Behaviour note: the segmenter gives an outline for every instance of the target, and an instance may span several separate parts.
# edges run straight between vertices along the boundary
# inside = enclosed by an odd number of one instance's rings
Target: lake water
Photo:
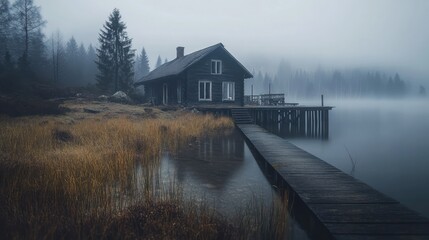
[[[331,105],[336,107],[330,112],[330,135],[328,140],[301,138],[288,138],[290,142],[346,172],[429,218],[429,102],[420,100],[376,101],[362,100],[354,101],[331,102],[327,98],[324,105]],[[234,131],[226,136],[217,136],[203,139],[181,147],[178,156],[172,156],[167,153],[163,155],[161,163],[161,171],[164,176],[180,183],[184,187],[185,196],[192,196],[195,201],[207,201],[217,208],[221,213],[227,214],[247,204],[254,196],[269,204],[276,195],[273,188],[261,170],[240,133]],[[308,239],[308,236],[294,219],[290,217],[289,239]],[[319,102],[305,103],[315,105]],[[354,163],[350,159],[350,155]]]
[[[289,140],[299,147],[311,153],[380,191],[390,196],[423,215],[429,218],[429,99],[421,100],[355,100],[333,102],[326,99],[324,105],[336,106],[330,113],[330,135],[328,140],[293,138]],[[355,163],[354,169],[350,156]]]
[[[163,155],[161,163],[161,173],[166,180],[179,182],[183,189],[185,196],[189,196],[195,201],[206,201],[224,215],[228,215],[241,208],[248,206],[253,197],[266,204],[271,204],[274,197],[277,197],[276,193],[270,183],[264,175],[240,133],[236,129],[227,135],[208,137],[192,143],[186,146],[182,146],[177,156],[172,156],[167,153]],[[288,221],[288,234],[287,239],[309,239],[307,235],[293,218],[289,216]]]

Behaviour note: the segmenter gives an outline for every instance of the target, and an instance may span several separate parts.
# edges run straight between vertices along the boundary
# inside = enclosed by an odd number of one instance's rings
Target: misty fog
[[[237,131],[243,125],[254,127],[257,141],[272,145],[266,152],[276,151],[286,140],[328,163],[429,218],[428,162],[429,150],[429,0],[233,0],[204,1],[198,0],[165,1],[153,0],[0,0],[0,148],[0,172],[11,198],[0,198],[0,202],[10,204],[0,215],[0,222],[19,221],[19,224],[0,224],[0,233],[11,225],[19,231],[29,225],[40,230],[63,229],[56,219],[46,226],[35,217],[20,216],[18,194],[29,205],[22,204],[38,217],[57,216],[32,205],[42,203],[47,210],[59,211],[67,230],[69,213],[63,209],[68,203],[81,201],[76,193],[88,202],[77,205],[76,226],[87,225],[87,208],[94,208],[96,219],[88,218],[90,223],[96,223],[103,212],[123,216],[119,209],[138,202],[128,194],[135,189],[130,182],[144,188],[157,188],[153,195],[163,195],[161,185],[177,181],[185,186],[183,198],[197,191],[203,207],[207,197],[226,211],[250,199],[258,188],[265,198],[264,203],[274,204],[273,199],[287,200],[277,178],[288,174],[276,173],[274,186],[270,175],[256,161],[251,139],[244,140],[246,133]],[[100,200],[93,204],[85,191],[93,191],[89,183],[99,186]],[[290,216],[290,220],[274,220],[291,225],[304,235],[313,232],[295,224],[295,216]],[[33,175],[39,180],[40,194],[26,194],[33,185]],[[315,164],[296,157],[301,169],[308,170]],[[288,130],[270,133],[259,127],[281,126]],[[274,163],[288,160],[290,156],[275,153]],[[65,200],[57,195],[57,190],[68,184]],[[51,202],[31,199],[32,197],[51,198],[57,203],[51,210]],[[311,138],[313,127],[322,133],[322,138]],[[333,172],[322,172],[320,183],[325,186],[324,173],[330,178]],[[150,79],[150,71],[164,65],[156,71],[162,73]],[[277,214],[288,218],[286,202],[280,202],[285,214]],[[82,169],[72,167],[75,154]],[[83,175],[107,180],[86,181]],[[354,190],[341,192],[339,196],[354,195]],[[135,176],[148,178],[143,186]],[[183,57],[182,46],[185,55],[205,49],[189,57]],[[267,106],[251,107],[263,102],[263,95]],[[174,177],[168,181],[159,181],[163,176]],[[74,180],[62,182],[63,174]],[[88,165],[80,164],[81,159],[89,159]],[[99,212],[97,203],[107,207]],[[194,114],[210,112],[211,107],[214,115]],[[96,231],[109,228],[90,227]],[[258,116],[267,121],[258,123]],[[240,226],[252,228],[240,221]],[[32,223],[20,222],[29,218]],[[186,225],[188,221],[175,222]],[[49,167],[48,162],[59,168]],[[35,132],[31,138],[27,132]]]
[[[330,115],[330,136],[328,141],[324,141],[300,138],[290,139],[291,142],[317,156],[347,173],[367,183],[378,190],[398,200],[402,203],[426,216],[429,216],[429,192],[427,186],[429,179],[428,171],[429,165],[427,158],[429,154],[428,141],[429,131],[427,119],[429,118],[429,109],[426,102],[418,99],[382,100],[344,100],[326,99],[327,104],[336,106]],[[306,104],[318,104],[316,100],[306,102]]]
[[[247,67],[256,72],[261,71],[274,77],[281,60],[286,59],[294,69],[315,70],[320,66],[329,70],[352,70],[356,68],[374,72],[378,70],[394,77],[396,72],[407,81],[423,84],[427,83],[429,74],[428,64],[429,60],[429,30],[425,23],[429,22],[429,2],[392,0],[374,1],[367,0],[343,1],[280,1],[276,0],[264,1],[230,1],[220,0],[215,3],[195,0],[175,1],[116,1],[112,0],[104,1],[65,1],[35,0],[36,4],[41,6],[41,12],[47,22],[44,32],[47,36],[59,29],[66,40],[73,36],[80,43],[97,45],[97,38],[102,25],[113,8],[118,8],[123,16],[123,21],[127,24],[129,36],[133,39],[133,47],[139,51],[144,46],[148,54],[151,68],[154,68],[158,55],[163,59],[174,59],[176,46],[184,46],[186,54],[216,43],[221,42]]]

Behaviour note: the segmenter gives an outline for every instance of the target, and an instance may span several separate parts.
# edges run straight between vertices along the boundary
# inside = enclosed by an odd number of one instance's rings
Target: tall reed
[[[0,232],[11,238],[114,238],[118,237],[141,238],[166,238],[201,239],[217,237],[225,238],[243,236],[238,229],[240,225],[230,223],[204,204],[196,205],[184,200],[178,184],[173,182],[168,184],[160,183],[159,175],[160,153],[164,149],[174,153],[181,145],[207,134],[214,134],[234,128],[232,121],[227,118],[218,118],[208,115],[184,114],[174,119],[155,119],[133,120],[125,118],[78,120],[71,124],[47,118],[42,121],[18,120],[11,119],[1,120],[0,145]]]

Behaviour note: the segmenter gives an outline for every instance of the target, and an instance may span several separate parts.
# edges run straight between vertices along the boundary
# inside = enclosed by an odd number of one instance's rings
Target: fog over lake
[[[213,239],[317,239],[330,236],[342,239],[392,237],[426,237],[429,226],[429,0],[222,0],[212,1],[190,0],[173,1],[162,0],[0,0],[0,207],[0,235],[6,239],[51,238],[88,238]],[[376,192],[346,174],[371,186]]]
[[[79,0],[69,1],[35,0],[36,4],[41,6],[41,12],[47,22],[45,32],[48,37],[57,30],[61,31],[66,41],[73,35],[79,43],[97,45],[99,31],[114,8],[118,8],[121,12],[129,34],[133,41],[133,47],[139,50],[144,46],[153,67],[158,56],[172,60],[175,56],[175,46],[185,46],[185,53],[189,53],[220,42],[250,69],[274,72],[281,58],[285,58],[304,66],[318,65],[389,68],[411,76],[417,80],[424,81],[428,75],[429,50],[427,46],[429,39],[429,31],[426,24],[429,20],[429,2],[422,0],[403,1],[399,0],[356,0],[348,1],[334,0],[322,1],[238,0],[232,1],[220,0],[215,3],[195,0],[169,1],[146,0],[140,1],[126,0],[120,1],[114,0],[92,1]]]
[[[41,8],[41,12],[47,23],[43,31],[48,36],[59,29],[65,42],[73,36],[86,45],[92,44],[96,47],[100,30],[114,8],[118,8],[127,27],[128,34],[133,41],[133,46],[138,52],[145,46],[152,70],[158,56],[163,60],[174,60],[176,46],[184,46],[186,54],[220,42],[255,75],[255,79],[245,80],[245,90],[248,95],[255,84],[255,94],[271,91],[285,93],[287,100],[302,103],[325,93],[326,104],[335,106],[330,115],[330,137],[328,141],[301,139],[293,139],[292,142],[381,191],[399,200],[408,206],[429,216],[429,193],[425,185],[429,180],[428,170],[429,142],[429,110],[427,98],[410,100],[400,97],[421,95],[429,85],[429,27],[429,1],[419,0],[404,1],[400,0],[360,0],[344,1],[336,0],[320,1],[240,0],[234,1],[220,0],[215,3],[195,0],[171,1],[146,0],[142,1],[123,0],[87,1],[82,0],[70,1],[34,0]],[[342,97],[382,98],[388,96],[390,100],[365,100],[341,101]],[[317,99],[313,103],[319,104]]]
[[[399,99],[397,100],[360,100],[328,101],[327,105],[336,106],[330,113],[330,135],[329,140],[324,141],[316,139],[290,139],[291,142],[344,171],[363,181],[378,190],[399,201],[412,209],[429,217],[429,173],[429,114],[428,99]],[[355,163],[354,171],[352,161],[350,160],[349,153]]]

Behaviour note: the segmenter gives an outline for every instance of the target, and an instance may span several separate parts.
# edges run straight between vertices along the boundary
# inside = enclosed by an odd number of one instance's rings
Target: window
[[[234,101],[235,99],[235,83],[233,82],[223,82],[222,85],[222,99],[226,101]]]
[[[212,99],[211,95],[212,89],[212,82],[210,81],[199,81],[199,100],[202,101],[211,101]]]
[[[217,75],[222,74],[222,61],[220,60],[211,60],[211,74]]]

